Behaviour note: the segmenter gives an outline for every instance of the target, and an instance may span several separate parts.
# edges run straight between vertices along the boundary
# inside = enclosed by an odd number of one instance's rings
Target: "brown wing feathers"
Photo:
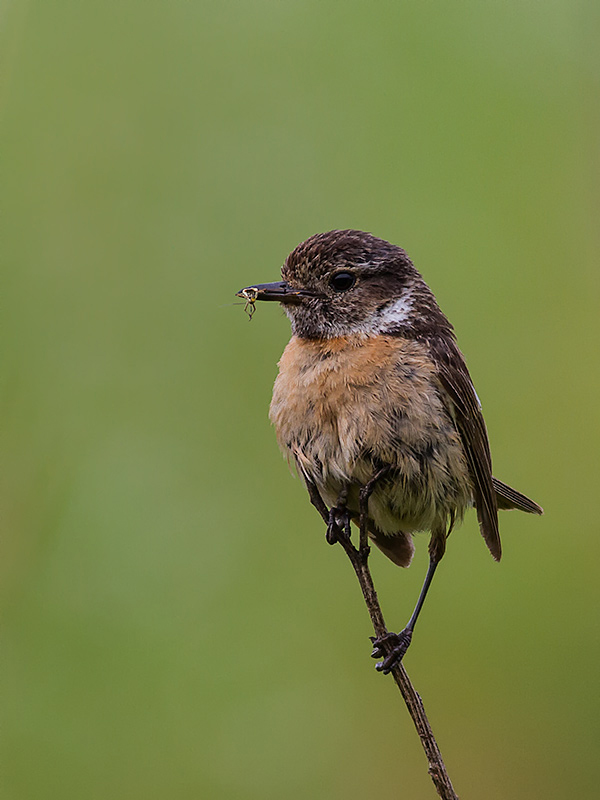
[[[451,411],[461,436],[473,484],[474,497],[481,533],[494,559],[501,560],[501,546],[498,523],[496,492],[493,482],[490,449],[484,420],[472,382],[461,352],[453,341],[448,339],[438,340],[432,343],[432,353],[439,371],[439,378],[451,401]]]

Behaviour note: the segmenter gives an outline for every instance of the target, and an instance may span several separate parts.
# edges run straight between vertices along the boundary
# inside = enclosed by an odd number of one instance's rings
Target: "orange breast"
[[[344,483],[364,483],[371,477],[374,463],[389,464],[399,471],[398,502],[414,508],[407,510],[409,516],[424,518],[410,521],[411,526],[426,527],[444,494],[457,495],[456,487],[443,484],[468,482],[460,439],[440,395],[435,367],[424,344],[398,337],[370,337],[352,336],[318,341],[292,338],[281,357],[270,412],[280,446],[296,463],[300,472],[319,486],[330,503]]]

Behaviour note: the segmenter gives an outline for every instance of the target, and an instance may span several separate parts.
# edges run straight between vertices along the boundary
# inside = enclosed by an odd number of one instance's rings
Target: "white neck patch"
[[[413,307],[413,297],[412,293],[409,289],[399,298],[394,301],[379,312],[375,313],[364,325],[362,329],[369,334],[382,334],[387,332],[406,322],[410,318]]]

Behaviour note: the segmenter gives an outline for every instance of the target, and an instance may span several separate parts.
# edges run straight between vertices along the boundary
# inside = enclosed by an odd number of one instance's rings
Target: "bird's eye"
[[[356,278],[352,273],[346,272],[339,272],[332,276],[329,282],[331,286],[335,291],[340,292],[346,291],[354,285]]]

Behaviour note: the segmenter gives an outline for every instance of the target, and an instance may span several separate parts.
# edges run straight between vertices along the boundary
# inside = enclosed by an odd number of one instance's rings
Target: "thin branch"
[[[428,772],[439,796],[443,800],[459,800],[450,780],[439,748],[431,727],[421,698],[413,686],[403,665],[400,663],[391,669],[392,674],[415,726],[428,762]],[[364,599],[367,606],[376,637],[384,637],[388,632],[368,564],[370,549],[368,543],[368,515],[367,510],[368,500],[377,482],[388,470],[384,469],[379,471],[360,492],[360,538],[358,550],[353,544],[349,536],[343,533],[337,538],[347,554],[357,576]],[[328,526],[330,522],[330,514],[316,487],[309,484],[308,488],[311,501]],[[385,651],[388,646],[384,640],[382,646]]]

